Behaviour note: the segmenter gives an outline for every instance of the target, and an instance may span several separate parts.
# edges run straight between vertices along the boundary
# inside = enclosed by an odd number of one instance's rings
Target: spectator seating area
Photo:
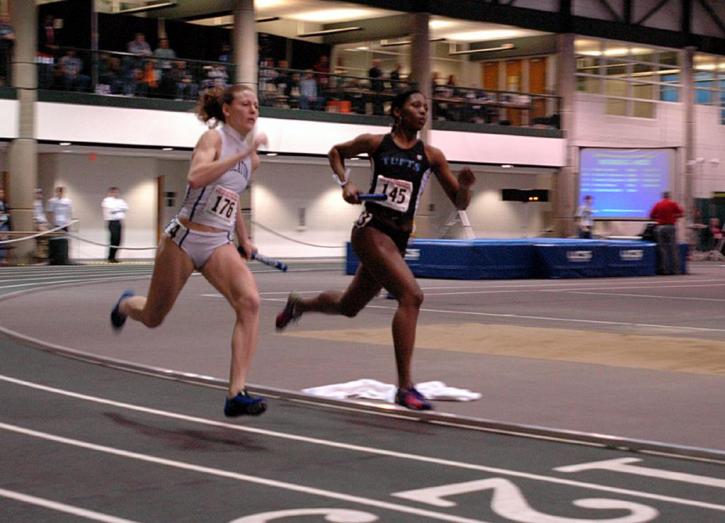
[[[102,51],[63,48],[54,56],[39,55],[37,60],[39,89],[86,92],[105,95],[194,101],[202,90],[214,86],[225,87],[235,78],[235,65],[228,62],[193,60],[128,52]],[[284,109],[382,116],[388,113],[391,101],[396,94],[413,86],[403,78],[392,82],[389,78],[379,79],[288,68],[283,59],[277,68],[264,60],[260,63],[258,89],[260,105]],[[432,110],[434,120],[443,121],[537,127],[559,128],[559,98],[554,96],[487,90],[469,87],[436,86],[433,91]]]

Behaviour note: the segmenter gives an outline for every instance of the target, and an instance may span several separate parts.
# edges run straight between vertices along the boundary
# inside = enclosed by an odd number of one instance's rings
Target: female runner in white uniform
[[[213,126],[201,136],[194,150],[188,175],[186,197],[178,214],[167,227],[158,249],[152,278],[147,297],[133,295],[131,291],[124,292],[111,313],[111,323],[119,331],[128,317],[152,328],[159,326],[169,312],[190,275],[196,268],[227,299],[237,316],[233,331],[229,387],[224,409],[225,416],[260,415],[266,410],[265,399],[249,395],[245,389],[246,377],[257,345],[259,312],[259,293],[253,276],[231,241],[231,234],[234,230],[247,260],[256,250],[249,240],[239,205],[239,196],[247,186],[252,173],[261,163],[255,149],[267,140],[263,134],[255,137],[250,145],[245,139],[252,130],[258,118],[258,99],[251,89],[239,85],[209,91],[200,98],[196,111],[199,119],[206,123],[213,121]],[[220,122],[224,125],[220,128],[215,126]]]

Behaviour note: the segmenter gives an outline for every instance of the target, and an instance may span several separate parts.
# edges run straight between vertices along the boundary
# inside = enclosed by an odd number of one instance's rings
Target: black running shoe
[[[130,297],[134,296],[134,292],[131,290],[125,290],[121,295],[117,302],[113,308],[110,316],[111,322],[113,328],[117,333],[123,327],[127,318],[127,315],[121,313],[119,309],[122,301]]]
[[[300,298],[296,293],[289,294],[287,302],[284,308],[276,317],[275,324],[277,330],[281,331],[287,327],[290,323],[298,320],[302,313],[296,310],[296,305]]]
[[[230,417],[235,417],[245,415],[258,416],[265,412],[267,407],[265,399],[261,397],[257,397],[251,396],[245,389],[233,398],[227,398],[225,402],[224,411],[225,416]]]
[[[432,404],[414,387],[407,389],[399,388],[396,395],[395,402],[400,405],[412,410],[416,410],[420,411],[425,410],[432,410]]]

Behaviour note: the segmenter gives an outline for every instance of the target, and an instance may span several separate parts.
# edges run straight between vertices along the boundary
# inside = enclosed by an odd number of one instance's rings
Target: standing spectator
[[[594,210],[592,206],[592,202],[593,200],[591,195],[585,195],[583,201],[582,205],[580,205],[576,213],[576,218],[578,230],[578,237],[582,239],[592,239],[593,224],[594,222],[593,218]]]
[[[329,81],[330,65],[328,56],[323,54],[318,59],[313,68],[318,84],[320,94],[324,97],[325,93],[329,86]]]
[[[127,51],[137,56],[143,57],[152,56],[153,54],[149,44],[146,40],[144,34],[139,32],[134,35],[134,39],[127,44]]]
[[[120,247],[122,239],[122,224],[128,210],[128,205],[120,196],[120,192],[119,188],[114,186],[109,188],[107,195],[103,200],[101,205],[104,219],[106,221],[110,236],[110,242],[108,257],[107,259],[109,263],[118,263],[116,256],[117,252]]]
[[[260,105],[272,105],[273,100],[271,94],[276,91],[274,84],[274,82],[277,76],[277,72],[274,68],[274,60],[270,57],[265,57],[260,63],[258,76],[259,80],[258,96],[259,96]]]
[[[718,217],[711,217],[709,221],[709,227],[708,225],[709,235],[710,239],[708,243],[708,250],[714,250],[718,252],[722,252],[723,242],[723,230],[720,225],[720,221]]]
[[[397,63],[394,68],[389,75],[391,87],[394,93],[400,92],[401,70],[402,67],[400,63]]]
[[[374,94],[372,99],[373,109],[373,114],[378,115],[383,115],[383,110],[382,93],[384,89],[383,73],[380,67],[381,63],[379,59],[374,59],[372,62],[372,66],[368,71],[368,76],[370,80],[370,87]]]
[[[318,95],[317,84],[312,70],[307,70],[304,77],[300,82],[300,87],[299,108],[305,110],[311,109],[312,110],[320,110],[321,106],[321,101]]]
[[[9,235],[3,234],[6,231],[10,231],[10,211],[5,200],[5,196],[4,189],[0,187],[0,241],[7,240]],[[7,249],[0,243],[0,265],[7,265]]]
[[[232,63],[232,50],[230,44],[226,43],[222,45],[221,53],[218,58],[218,62],[228,63]]]
[[[156,63],[156,80],[158,83],[162,83],[162,79],[172,69],[172,60],[176,58],[175,52],[169,45],[169,41],[166,37],[159,40],[159,47],[154,50],[154,56],[158,59]]]
[[[658,274],[675,274],[679,273],[679,257],[675,226],[677,219],[683,216],[684,212],[681,206],[670,198],[670,192],[664,192],[661,199],[655,204],[650,213],[650,218],[656,221],[655,234],[658,246]]]
[[[5,85],[10,83],[10,64],[12,60],[12,55],[14,43],[16,37],[13,27],[10,25],[8,16],[4,14],[0,14],[0,85]]]
[[[48,229],[48,221],[44,210],[43,191],[40,187],[35,189],[33,207],[33,219],[35,232],[46,232]],[[36,244],[35,257],[39,259],[43,259],[47,258],[48,252],[48,240],[47,236],[39,236],[36,240]]]
[[[55,195],[47,201],[46,211],[51,214],[51,222],[54,227],[63,227],[63,231],[68,231],[68,228],[72,219],[72,202],[70,198],[66,197],[65,193],[65,189],[62,185],[55,188]]]

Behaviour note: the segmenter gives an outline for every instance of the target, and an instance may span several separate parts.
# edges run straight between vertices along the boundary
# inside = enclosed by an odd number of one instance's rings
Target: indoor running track
[[[721,464],[680,460],[548,440],[510,436],[395,417],[288,400],[270,398],[270,411],[262,417],[231,420],[220,417],[222,395],[220,390],[116,370],[35,350],[4,339],[0,383],[0,518],[4,521],[207,521],[211,522],[316,521],[350,522],[503,521],[558,523],[595,521],[618,522],[722,522],[725,518],[725,468]]]

